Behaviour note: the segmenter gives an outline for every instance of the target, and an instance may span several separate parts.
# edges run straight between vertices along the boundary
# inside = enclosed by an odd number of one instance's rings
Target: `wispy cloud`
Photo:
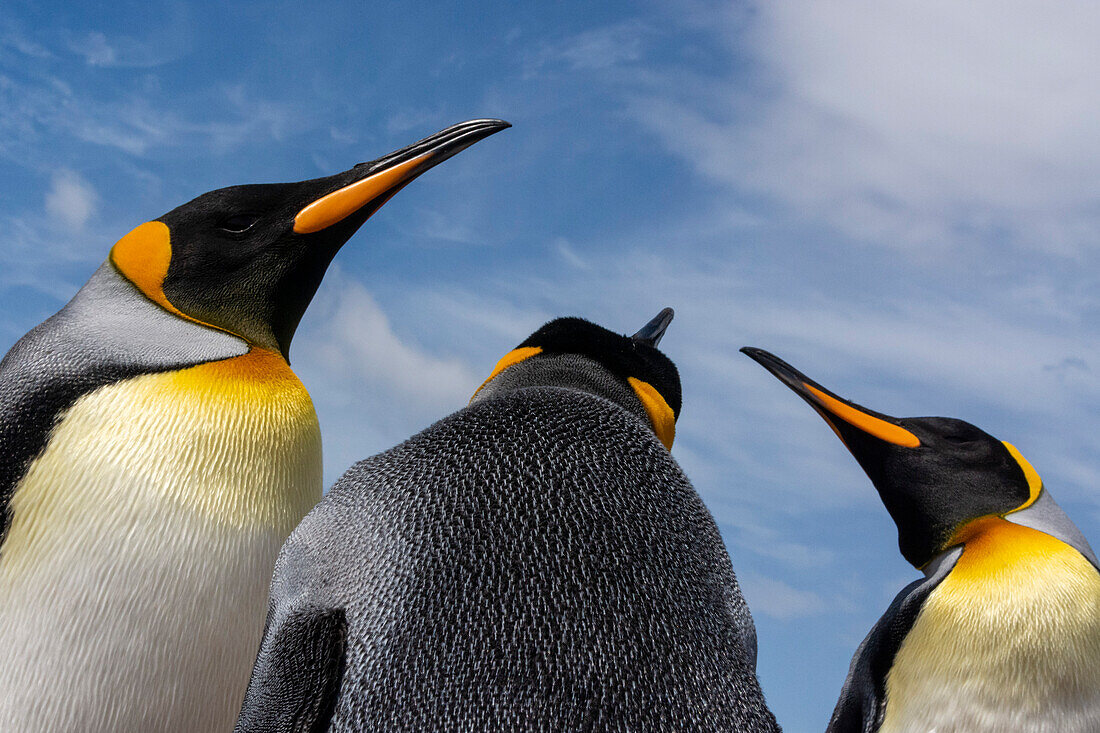
[[[562,237],[557,237],[554,242],[554,247],[563,260],[571,266],[580,270],[587,270],[589,266],[585,259],[579,255],[566,238]]]
[[[29,212],[23,216],[0,216],[0,224],[4,232],[3,244],[0,248],[0,295],[11,299],[14,292],[20,292],[25,301],[27,292],[37,295],[32,299],[34,311],[17,329],[20,335],[57,309],[72,296],[76,289],[90,274],[95,265],[104,259],[107,249],[104,245],[117,239],[117,234],[112,234],[114,239],[105,238],[103,233],[88,226],[75,229],[63,221],[55,222],[43,212]]]
[[[651,32],[645,24],[638,20],[631,20],[602,27],[586,30],[551,43],[545,43],[528,58],[528,74],[544,68],[563,67],[571,71],[600,71],[637,61],[643,56],[645,39]]]
[[[91,66],[115,66],[118,59],[118,53],[114,47],[108,44],[105,35],[99,32],[88,32],[70,40],[69,45],[70,49],[84,57],[85,61]]]
[[[178,59],[188,52],[190,44],[190,22],[187,4],[172,3],[163,7],[151,6],[146,9],[141,26],[145,33],[139,36],[116,32],[109,33],[94,27],[90,29],[70,29],[63,31],[62,36],[68,51],[78,56],[89,66],[97,68],[123,68],[146,69],[162,65]]]
[[[1072,2],[1055,9],[1039,1],[956,3],[949,2],[884,4],[865,0],[808,3],[781,1],[755,4],[755,13],[715,16],[714,32],[724,39],[729,73],[704,76],[678,68],[653,76],[654,93],[637,95],[631,107],[635,118],[658,134],[670,150],[692,162],[702,174],[742,191],[765,194],[787,205],[789,213],[827,224],[864,241],[895,248],[947,251],[993,236],[1004,243],[1073,257],[1092,245],[1100,232],[1100,217],[1093,192],[1100,190],[1100,145],[1091,122],[1100,116],[1100,87],[1094,82],[1100,55],[1092,30],[1100,23],[1100,8],[1089,2]]]
[[[53,54],[45,47],[30,38],[23,32],[9,25],[0,32],[0,47],[7,46],[26,56],[32,57],[40,60],[50,58]]]
[[[428,209],[424,209],[417,212],[416,216],[410,218],[408,223],[396,222],[398,230],[414,239],[470,246],[483,246],[491,243],[491,239],[482,230],[482,223],[477,221],[472,212],[450,212],[446,214]]]
[[[289,103],[263,97],[238,82],[213,83],[183,95],[169,93],[152,72],[132,80],[128,75],[106,75],[102,72],[76,73],[72,59],[10,29],[1,41],[22,53],[0,70],[0,155],[33,169],[57,167],[49,155],[59,140],[107,147],[137,158],[156,152],[187,150],[217,155],[246,144],[268,141],[275,143],[311,124]],[[109,66],[152,67],[169,60],[179,53],[183,30],[175,30],[156,41],[113,40],[98,31],[69,37],[70,49],[79,49],[86,62],[97,69]],[[45,138],[53,141],[52,147],[39,144]]]
[[[754,615],[762,615],[784,620],[803,618],[821,614],[827,610],[828,605],[822,597],[815,592],[796,588],[777,579],[754,575],[740,575],[739,579],[740,585]]]
[[[547,52],[549,57],[556,57],[564,61],[574,70],[604,69],[621,63],[637,61],[642,55],[643,40],[647,30],[644,25],[636,21],[624,23],[581,33]]]
[[[462,394],[478,383],[476,377],[466,365],[454,359],[438,358],[420,348],[407,343],[395,334],[386,315],[364,286],[346,277],[337,269],[327,277],[326,292],[311,309],[316,312],[314,318],[323,324],[320,332],[310,336],[312,351],[320,356],[333,377],[356,384],[367,382],[383,385],[389,390],[405,393],[418,403],[431,408],[454,402],[455,396]]]

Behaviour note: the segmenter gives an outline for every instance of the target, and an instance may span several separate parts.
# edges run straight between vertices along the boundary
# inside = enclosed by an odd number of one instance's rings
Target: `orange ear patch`
[[[122,275],[137,287],[143,294],[166,310],[180,316],[187,317],[168,301],[163,291],[164,278],[167,274],[172,254],[168,227],[158,220],[139,225],[116,243],[110,253],[109,258]]]
[[[1015,446],[1007,442],[1002,441],[1003,445],[1007,448],[1010,454],[1013,458],[1020,466],[1023,471],[1029,487],[1029,497],[1027,501],[1019,507],[1012,511],[1018,511],[1026,508],[1032,504],[1038,499],[1042,486],[1042,481],[1037,472],[1026,458],[1025,459]]]
[[[666,401],[654,387],[648,383],[628,376],[628,382],[641,402],[649,417],[655,433],[665,447],[671,450],[675,435],[675,416],[673,411]]]
[[[112,246],[109,259],[123,276],[133,284],[142,293],[165,310],[183,319],[243,338],[224,328],[210,324],[182,312],[168,300],[163,290],[164,280],[168,271],[172,255],[169,228],[161,222],[153,221],[139,225]]]
[[[480,390],[504,370],[513,365],[536,355],[542,352],[542,347],[522,347],[509,352],[505,356],[500,359],[490,374],[478,388],[471,398],[471,402]]]
[[[860,411],[808,384],[803,382],[804,387],[813,394],[816,401],[828,412],[861,430],[883,441],[904,447],[915,448],[920,446],[920,440],[911,432],[901,427]]]

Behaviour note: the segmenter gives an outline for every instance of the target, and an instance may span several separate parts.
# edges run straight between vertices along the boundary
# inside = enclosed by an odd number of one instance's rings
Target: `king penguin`
[[[655,347],[673,315],[667,308],[631,338],[577,318],[554,319],[502,358],[468,405],[403,443],[351,467],[289,538],[277,562],[267,626],[237,729],[238,733],[306,731],[778,731],[755,677],[756,633],[713,518],[669,453],[681,402],[680,381],[674,364]]]
[[[1100,725],[1100,563],[1083,535],[1056,503],[1033,467],[1016,448],[961,420],[937,417],[896,418],[872,411],[837,396],[781,360],[759,348],[743,350],[810,404],[828,423],[869,476],[898,529],[901,553],[926,576],[904,587],[858,648],[828,729],[832,733],[951,733],[1096,733]]]
[[[365,220],[395,192],[425,170],[505,126],[500,120],[477,120],[460,124],[372,162],[332,176],[298,183],[236,186],[207,193],[124,236],[67,306],[19,340],[0,365],[0,731],[218,731],[232,728],[262,633],[267,589],[279,546],[321,495],[321,446],[317,419],[309,396],[286,362],[291,338],[331,259]]]

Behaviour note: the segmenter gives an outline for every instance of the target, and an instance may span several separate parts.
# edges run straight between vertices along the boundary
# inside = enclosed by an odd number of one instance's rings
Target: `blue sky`
[[[674,452],[717,518],[758,626],[761,681],[781,723],[794,732],[823,729],[856,645],[898,589],[917,575],[898,555],[894,527],[860,469],[813,411],[736,349],[748,343],[772,350],[840,394],[888,414],[960,416],[1017,445],[1088,537],[1100,544],[1099,366],[1100,114],[1100,9],[1092,2],[975,1],[545,3],[115,2],[92,5],[8,0],[0,27],[0,350],[60,307],[128,230],[211,188],[241,183],[299,180],[343,170],[469,117],[500,116],[516,125],[426,174],[384,207],[341,253],[298,332],[291,357],[318,406],[325,438],[327,480],[462,405],[498,358],[551,316],[580,315],[629,333],[667,304],[678,312],[662,345],[682,370],[685,399]]]

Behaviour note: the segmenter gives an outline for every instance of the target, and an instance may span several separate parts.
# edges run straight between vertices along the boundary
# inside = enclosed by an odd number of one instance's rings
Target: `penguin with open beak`
[[[926,575],[903,589],[857,650],[828,730],[832,733],[892,733],[906,731],[966,731],[970,733],[1082,733],[1100,730],[1100,563],[1086,539],[1053,499],[1034,468],[1015,447],[962,420],[938,417],[893,418],[840,398],[777,357],[761,349],[745,348],[746,353],[790,388],[822,416],[867,473],[897,527],[902,556]]]
[[[21,338],[0,365],[0,731],[214,731],[232,728],[263,627],[266,591],[278,547],[321,495],[321,445],[314,405],[286,361],[295,330],[334,255],[376,209],[419,174],[507,125],[499,120],[474,120],[448,128],[415,144],[333,176],[295,183],[239,186],[212,191],[128,233],[111,250],[108,258],[62,310]]]

